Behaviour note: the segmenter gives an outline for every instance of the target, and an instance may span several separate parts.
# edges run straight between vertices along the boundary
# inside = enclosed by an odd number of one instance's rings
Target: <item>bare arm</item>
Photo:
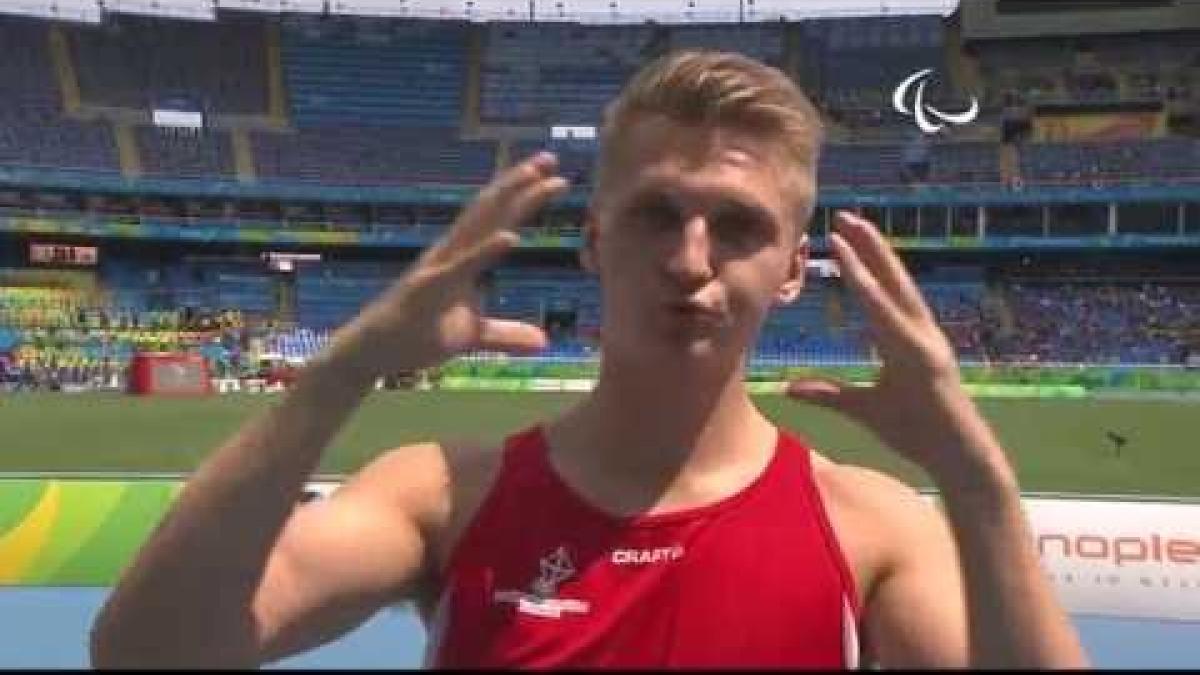
[[[893,539],[888,566],[868,604],[866,613],[867,635],[873,656],[887,668],[970,667],[1068,668],[1088,665],[1075,632],[1041,572],[1015,484],[1000,471],[979,470],[973,474],[983,479],[970,486],[942,481],[942,514],[913,491],[888,478],[876,477],[872,482],[874,506]]]
[[[902,263],[871,223],[843,212],[831,243],[847,283],[862,300],[884,363],[874,386],[855,388],[833,380],[813,378],[793,383],[788,392],[795,397],[835,409],[863,423],[893,449],[925,468],[940,490],[951,534],[942,533],[912,508],[905,523],[891,534],[898,547],[893,569],[880,585],[873,639],[882,654],[901,664],[962,665],[961,635],[966,631],[969,665],[976,667],[1086,667],[1087,661],[1076,634],[1040,569],[1021,504],[1016,478],[1000,445],[962,386],[953,350]],[[961,576],[949,576],[951,536]]]
[[[328,504],[294,509],[303,485],[318,464],[322,452],[380,375],[429,366],[472,348],[523,353],[542,348],[546,336],[535,326],[481,316],[476,281],[483,269],[516,244],[515,226],[566,186],[551,155],[539,155],[499,175],[459,217],[443,239],[426,251],[412,269],[335,335],[330,346],[309,365],[281,403],[247,423],[197,470],[169,512],[127,569],[92,627],[91,654],[95,666],[244,667],[318,643],[355,623],[414,583],[424,552],[419,523],[425,485],[437,484],[436,468],[419,462],[398,473],[410,484],[398,493],[378,478],[395,459],[368,468]]]
[[[893,478],[865,469],[841,467],[850,474],[856,501],[867,502],[857,519],[872,540],[886,542],[876,583],[864,600],[864,641],[870,660],[891,668],[967,667],[971,662],[963,582],[953,536],[944,517],[918,493]]]
[[[98,667],[203,664],[245,667],[259,665],[258,631],[251,601],[263,579],[266,562],[326,444],[368,391],[368,382],[339,373],[336,359],[311,365],[280,404],[250,422],[198,469],[117,585],[92,628],[92,663]]]
[[[952,526],[965,580],[973,663],[1022,668],[1087,668],[1088,662],[1075,630],[1044,576],[1033,543],[1031,528],[1023,511],[1016,481],[1001,449],[996,444],[987,455],[989,465],[959,472],[945,472],[939,481],[944,509]]]
[[[383,606],[412,598],[427,580],[428,522],[426,515],[446,497],[442,487],[449,481],[443,450],[435,444],[401,447],[373,461],[326,499],[298,508],[284,529],[266,567],[265,576],[254,597],[253,608],[258,628],[258,642],[264,660],[271,661],[324,644],[362,623]]]

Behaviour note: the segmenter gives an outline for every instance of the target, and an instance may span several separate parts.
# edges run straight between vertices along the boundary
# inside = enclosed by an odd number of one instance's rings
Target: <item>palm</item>
[[[514,246],[519,238],[514,230],[548,200],[566,190],[567,182],[555,174],[556,164],[552,155],[538,155],[507,170],[485,187],[444,236],[421,256],[411,269],[362,312],[345,330],[363,343],[365,367],[380,374],[427,367],[464,352],[479,349],[512,352],[530,352],[543,348],[546,335],[536,326],[484,316],[476,281],[485,268]]]
[[[485,317],[481,309],[481,299],[477,292],[467,292],[454,299],[445,307],[437,324],[435,335],[435,340],[440,350],[449,353],[461,353],[479,345],[482,337],[482,327]]]
[[[963,444],[966,435],[979,429],[977,412],[961,385],[954,351],[908,273],[882,237],[867,221],[843,214],[840,218],[839,234],[831,238],[845,279],[864,305],[882,363],[877,381],[870,387],[853,387],[827,379],[809,379],[791,383],[789,392],[793,397],[832,407],[860,422],[896,451],[927,468]]]
[[[945,427],[942,418],[945,414],[937,386],[930,378],[884,364],[875,384],[862,392],[863,403],[857,416],[861,422],[879,436],[883,442],[915,462],[924,465],[931,459],[927,453],[946,446],[946,439],[941,431]]]

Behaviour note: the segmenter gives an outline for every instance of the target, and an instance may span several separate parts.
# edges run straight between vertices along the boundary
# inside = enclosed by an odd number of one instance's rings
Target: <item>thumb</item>
[[[819,376],[808,376],[789,381],[784,392],[789,398],[844,413],[850,413],[858,393],[857,388],[834,378]]]
[[[548,343],[547,336],[541,328],[524,322],[491,318],[483,318],[481,322],[478,349],[523,354],[533,354],[545,349]]]

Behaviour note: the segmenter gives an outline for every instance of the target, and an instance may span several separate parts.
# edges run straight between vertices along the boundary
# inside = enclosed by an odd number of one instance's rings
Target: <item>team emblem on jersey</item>
[[[560,618],[563,612],[586,613],[589,609],[589,603],[581,600],[554,597],[557,593],[559,585],[574,576],[577,571],[565,546],[559,546],[556,550],[539,560],[539,574],[531,583],[529,592],[514,590],[499,590],[494,592],[493,598],[495,602],[515,603],[517,611],[531,615],[552,618]]]

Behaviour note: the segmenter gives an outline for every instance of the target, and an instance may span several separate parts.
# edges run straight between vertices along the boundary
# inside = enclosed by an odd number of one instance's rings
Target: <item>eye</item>
[[[713,221],[714,233],[719,240],[731,246],[744,247],[762,245],[769,236],[769,228],[762,218],[753,212],[742,209],[730,209],[715,214]]]
[[[680,210],[673,204],[668,201],[655,199],[643,202],[635,205],[629,212],[630,220],[642,226],[647,226],[658,229],[675,227],[682,219]]]

